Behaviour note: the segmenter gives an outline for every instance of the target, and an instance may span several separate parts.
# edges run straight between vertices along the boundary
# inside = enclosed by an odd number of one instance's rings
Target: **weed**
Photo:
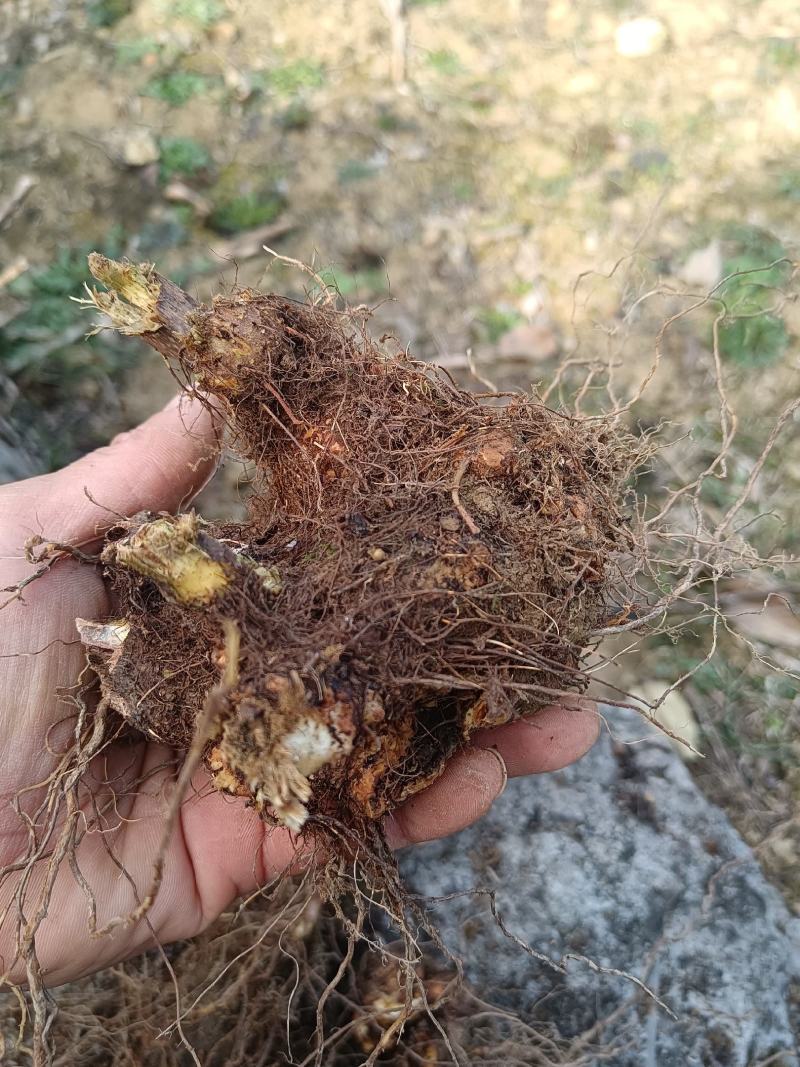
[[[452,188],[452,194],[455,200],[462,203],[468,203],[475,199],[477,193],[477,189],[473,180],[467,176],[454,181]]]
[[[215,203],[214,209],[209,219],[209,225],[219,233],[229,235],[269,223],[279,216],[285,205],[283,197],[273,189],[259,191],[244,192],[234,195],[220,197]]]
[[[793,202],[800,202],[800,170],[792,170],[785,171],[779,175],[776,189],[777,195]]]
[[[156,76],[149,81],[142,91],[142,95],[149,96],[163,101],[174,107],[182,106],[195,97],[208,91],[216,85],[217,80],[209,76],[195,72],[182,70],[174,70]]]
[[[770,67],[779,71],[789,71],[795,69],[800,62],[800,53],[797,38],[791,37],[782,38],[774,37],[767,40],[764,53],[765,62]]]
[[[292,96],[303,92],[320,88],[325,83],[326,75],[324,67],[319,63],[305,59],[299,59],[276,67],[268,71],[260,72],[260,81],[263,88],[285,96]]]
[[[786,249],[776,237],[767,231],[752,226],[739,225],[729,228],[726,235],[731,249],[723,265],[724,275],[733,275],[718,291],[727,306],[727,316],[719,329],[720,350],[723,357],[742,366],[757,367],[771,364],[782,358],[788,345],[789,335],[785,324],[774,309],[776,290],[789,279],[791,268],[789,262],[781,262],[786,256]]]
[[[375,175],[375,166],[367,161],[359,160],[347,160],[338,167],[337,174],[338,180],[340,184],[345,185],[365,180]]]
[[[456,53],[449,49],[439,49],[428,52],[426,58],[426,62],[433,70],[442,75],[447,76],[454,76],[463,72],[463,66],[459,58]]]
[[[207,27],[220,19],[225,14],[225,7],[217,0],[170,0],[165,6],[168,13],[174,17],[191,21],[202,27]]]
[[[389,284],[385,267],[368,267],[352,271],[331,267],[325,268],[320,272],[320,276],[327,284],[335,289],[345,298],[354,297],[358,299],[387,292],[389,288]]]
[[[30,366],[36,357],[32,354],[40,342],[66,329],[76,321],[74,305],[70,304],[68,296],[79,295],[86,276],[86,247],[62,249],[48,266],[25,273],[8,287],[11,294],[24,302],[26,308],[7,324],[0,335],[0,366],[12,376]],[[117,252],[118,241],[112,240],[108,246]],[[28,343],[35,345],[29,353]]]
[[[8,291],[22,303],[22,310],[0,329],[0,375],[13,380],[20,392],[11,414],[13,421],[26,426],[26,435],[33,441],[36,452],[48,467],[55,468],[100,443],[109,430],[102,424],[104,416],[95,419],[98,397],[103,396],[113,421],[113,404],[109,402],[108,382],[132,364],[137,356],[104,334],[94,345],[86,345],[83,336],[88,324],[67,297],[80,295],[86,276],[86,247],[62,249],[50,265],[27,272],[8,286]],[[113,255],[121,250],[121,232],[116,231],[105,245]],[[64,404],[65,394],[72,402]]]
[[[304,130],[310,126],[314,116],[312,109],[302,99],[294,99],[283,109],[276,114],[275,119],[278,126],[286,130]]]
[[[396,113],[389,109],[385,108],[381,108],[377,117],[376,124],[379,130],[383,132],[393,132],[401,129],[403,125],[402,121]]]
[[[506,333],[523,321],[523,316],[516,310],[506,307],[483,308],[476,316],[476,321],[480,326],[486,338],[490,343],[494,344]]]
[[[777,263],[780,259],[788,258],[786,249],[781,241],[773,234],[767,230],[744,224],[736,224],[727,228],[721,236],[728,243],[730,251],[724,265],[726,274],[736,271],[758,271],[757,275],[752,276],[741,281],[734,279],[728,286],[742,284],[775,287],[787,281],[791,272],[789,263]],[[773,263],[777,264],[768,270],[763,269]]]
[[[161,45],[153,38],[147,36],[116,42],[115,45],[117,62],[124,66],[132,66],[141,63],[147,56],[156,55],[161,51]]]
[[[783,320],[777,315],[764,312],[751,318],[738,318],[722,324],[719,331],[720,350],[723,357],[731,361],[747,367],[759,367],[775,363],[783,357],[789,342],[789,335]]]
[[[104,28],[112,26],[130,13],[133,7],[133,0],[89,0],[86,6],[87,19],[92,27]]]
[[[162,182],[166,182],[177,176],[192,177],[205,170],[210,166],[211,160],[210,154],[206,147],[194,138],[188,137],[176,137],[172,136],[162,138],[159,143],[160,151],[160,178]]]

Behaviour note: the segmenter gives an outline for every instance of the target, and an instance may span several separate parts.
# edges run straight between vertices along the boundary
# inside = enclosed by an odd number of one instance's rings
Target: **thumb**
[[[213,473],[218,459],[221,436],[219,422],[206,404],[185,395],[179,395],[141,425],[114,438],[108,446],[102,447],[55,473],[17,483],[17,514],[33,518],[39,531],[49,538],[78,543],[94,539],[120,515],[128,516],[142,510],[174,511],[186,506],[207,482]]]

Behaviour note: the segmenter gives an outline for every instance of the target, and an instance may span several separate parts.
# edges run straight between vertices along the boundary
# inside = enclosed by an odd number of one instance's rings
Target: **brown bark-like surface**
[[[261,811],[297,829],[312,817],[375,818],[430,782],[475,729],[507,721],[586,687],[580,663],[593,632],[629,602],[633,539],[622,512],[626,481],[638,454],[631,439],[602,419],[581,420],[548,408],[528,394],[475,395],[459,390],[445,374],[369,337],[363,321],[325,300],[310,304],[241,289],[200,306],[147,265],[118,264],[93,255],[92,272],[110,288],[94,299],[122,332],[139,334],[169,359],[183,380],[223,411],[233,448],[250,464],[255,482],[246,523],[206,525],[198,516],[139,516],[111,531],[104,553],[106,569],[128,629],[118,648],[91,651],[111,704],[145,733],[183,745],[224,658],[222,623],[233,621],[241,636],[236,684],[206,750],[217,786],[249,797]]]

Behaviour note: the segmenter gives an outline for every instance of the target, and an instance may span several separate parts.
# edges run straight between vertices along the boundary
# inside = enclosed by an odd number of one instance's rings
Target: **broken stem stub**
[[[190,330],[190,316],[198,306],[197,302],[181,288],[161,275],[149,264],[134,264],[125,260],[116,261],[94,251],[88,258],[88,265],[93,276],[106,287],[107,291],[90,290],[91,300],[110,320],[113,328],[126,335],[139,335],[166,358],[177,358]]]

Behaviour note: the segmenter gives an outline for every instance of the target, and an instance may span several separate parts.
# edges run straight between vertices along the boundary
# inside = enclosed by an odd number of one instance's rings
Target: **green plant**
[[[225,9],[220,0],[170,0],[166,5],[166,11],[174,17],[194,22],[203,27],[209,26],[220,19],[225,14]]]
[[[320,88],[325,83],[326,75],[324,67],[319,63],[305,59],[299,59],[276,67],[270,70],[262,72],[262,79],[264,86],[279,94],[291,96],[301,92]]]
[[[742,317],[722,323],[719,330],[719,343],[722,356],[733,362],[752,367],[764,366],[778,361],[785,354],[789,341],[789,335],[783,320],[776,315],[763,312],[748,318]]]
[[[344,162],[338,167],[337,174],[339,183],[344,185],[362,181],[375,175],[375,166],[366,161],[350,159]]]
[[[142,92],[143,94],[163,101],[175,107],[184,105],[194,97],[208,91],[216,85],[216,80],[207,75],[178,69],[155,76],[147,83]]]
[[[504,334],[523,321],[523,316],[514,309],[501,307],[483,308],[476,316],[476,321],[480,326],[487,340],[494,345]]]
[[[324,282],[333,288],[346,298],[352,297],[361,298],[386,292],[390,289],[385,267],[370,267],[349,271],[332,266],[324,269],[318,273]]]
[[[126,40],[115,42],[116,56],[117,62],[124,66],[140,64],[145,57],[161,53],[162,46],[153,38],[145,36]]]
[[[384,107],[380,109],[377,117],[376,124],[379,130],[383,132],[393,132],[403,128],[403,123],[399,116],[391,110]]]
[[[162,138],[159,143],[160,153],[160,177],[163,183],[177,176],[191,177],[208,168],[211,162],[211,156],[206,147],[194,138],[188,137],[167,136]]]
[[[61,249],[52,263],[29,271],[8,286],[9,292],[23,303],[23,308],[0,332],[0,367],[11,376],[28,369],[38,360],[41,345],[76,324],[76,309],[67,298],[79,295],[86,276],[86,255],[90,249],[86,247]],[[108,244],[110,251],[118,253],[118,241],[113,239]]]
[[[800,53],[797,38],[791,37],[782,38],[775,37],[767,39],[764,55],[768,65],[781,71],[793,70],[800,62]]]
[[[104,28],[111,26],[130,13],[133,7],[133,0],[90,0],[86,5],[87,17],[90,24],[95,27]]]
[[[245,192],[234,195],[225,195],[216,200],[214,208],[209,220],[209,225],[218,232],[224,234],[232,234],[266,224],[278,217],[285,206],[283,197],[273,189],[268,190]]]
[[[313,110],[301,99],[296,98],[290,101],[287,106],[276,114],[275,119],[278,126],[286,130],[301,130],[309,127],[313,119]]]
[[[728,252],[724,264],[724,273],[754,271],[751,277],[744,279],[734,279],[726,284],[725,291],[730,292],[730,286],[751,285],[763,288],[779,286],[787,281],[791,273],[791,267],[788,261],[787,251],[780,239],[767,230],[744,224],[735,224],[724,231],[722,236],[728,247]]]
[[[20,393],[11,412],[13,421],[25,426],[37,454],[51,469],[99,444],[108,430],[103,421],[115,392],[109,385],[136,360],[136,353],[126,351],[111,335],[103,334],[90,346],[83,340],[91,322],[68,297],[81,295],[87,275],[86,256],[91,246],[62,249],[51,264],[28,271],[7,288],[21,304],[21,310],[0,329],[0,378],[6,377],[16,384]],[[113,231],[104,247],[110,255],[118,255],[122,247],[121,232]],[[97,405],[102,396],[106,405]]]
[[[789,335],[785,324],[775,308],[777,289],[788,281],[792,270],[783,245],[772,233],[752,226],[734,226],[726,234],[730,250],[723,266],[726,279],[717,292],[726,305],[726,317],[719,327],[720,350],[723,357],[744,366],[763,366],[778,361],[785,353],[789,340]]]
[[[463,71],[462,63],[456,53],[449,49],[438,49],[428,52],[426,57],[426,61],[429,66],[438,73],[447,76],[455,76]]]
[[[781,173],[778,178],[776,191],[778,196],[785,198],[793,202],[800,202],[800,170],[791,169]]]
[[[451,188],[452,194],[455,200],[463,203],[467,203],[475,199],[477,193],[477,189],[475,183],[469,176],[465,176],[454,181]]]

